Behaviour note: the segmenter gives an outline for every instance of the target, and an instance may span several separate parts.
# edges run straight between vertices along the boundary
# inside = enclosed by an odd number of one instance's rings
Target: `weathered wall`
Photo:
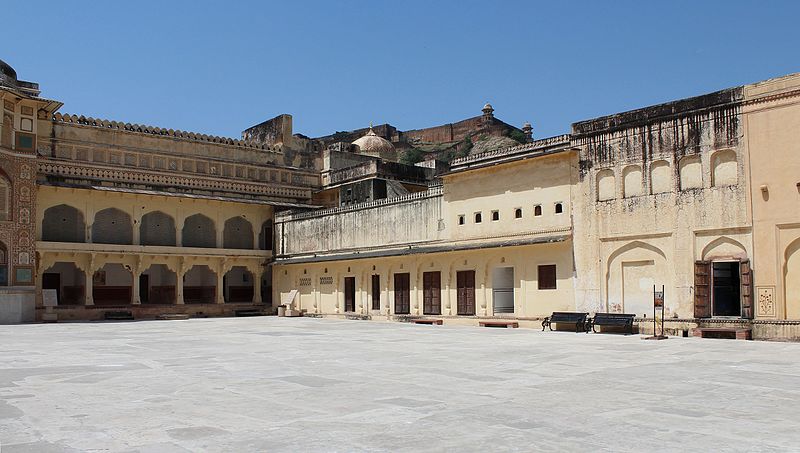
[[[315,253],[324,253],[349,249],[366,248],[431,241],[439,238],[439,221],[441,217],[441,189],[433,190],[387,200],[381,200],[348,207],[331,209],[303,214],[279,214],[276,218],[277,243],[280,244],[280,255]]]
[[[732,89],[708,95],[575,124],[573,128],[573,143],[580,148],[580,182],[574,200],[575,250],[577,273],[576,306],[585,310],[639,312],[652,302],[652,285],[666,285],[667,316],[693,317],[693,261],[707,259],[745,259],[752,256],[747,177],[747,159],[741,123],[741,89]],[[732,156],[736,159],[733,165],[720,157]],[[713,179],[714,174],[727,176]]]
[[[754,268],[756,307],[757,316],[763,318],[800,319],[800,125],[800,74],[794,74],[745,87],[744,125],[750,158],[751,193],[753,210],[755,253],[753,264]]]
[[[311,198],[311,188],[319,187],[319,174],[313,170],[285,167],[282,150],[240,141],[182,132],[67,115],[56,114],[52,123],[47,125],[51,133],[40,133],[39,154],[46,159],[40,160],[40,171],[48,183],[87,186],[101,182],[127,187],[161,190],[174,190],[205,195],[284,200],[305,202]]]

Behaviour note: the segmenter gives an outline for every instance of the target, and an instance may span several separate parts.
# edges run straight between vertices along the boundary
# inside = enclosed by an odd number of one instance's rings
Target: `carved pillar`
[[[216,294],[215,303],[220,304],[225,303],[224,292],[224,277],[229,269],[226,259],[218,263],[216,276],[217,276]]]
[[[142,272],[141,259],[140,255],[136,257],[134,265],[131,267],[132,283],[132,295],[131,302],[133,305],[137,305],[141,304],[140,295],[140,277]]]
[[[185,303],[184,298],[184,277],[191,267],[185,260],[186,259],[181,259],[178,263],[177,267],[174,271],[176,274],[176,283],[175,300],[175,304],[179,305],[183,305]]]
[[[251,270],[253,277],[254,293],[252,303],[257,304],[262,304],[262,286],[263,270],[260,265],[257,269]]]
[[[93,278],[95,271],[95,254],[90,254],[87,258],[87,265],[85,269],[83,269],[85,276],[85,305],[90,306],[94,305],[93,296]]]
[[[131,273],[133,278],[132,291],[132,298],[131,302],[133,305],[137,305],[141,304],[140,295],[140,278],[141,272],[136,268],[132,268]]]

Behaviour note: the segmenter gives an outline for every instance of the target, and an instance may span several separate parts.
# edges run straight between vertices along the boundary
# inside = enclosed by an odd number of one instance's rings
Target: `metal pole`
[[[654,285],[653,292],[654,299],[653,304],[653,317],[654,329],[653,336],[657,336],[658,335],[657,331],[657,327],[656,304],[656,285]]]
[[[664,326],[665,306],[665,298],[664,285],[662,285],[661,299],[662,301],[662,321],[661,336],[664,336]]]

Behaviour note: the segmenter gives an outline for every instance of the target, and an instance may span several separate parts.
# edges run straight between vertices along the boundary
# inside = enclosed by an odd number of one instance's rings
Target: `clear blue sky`
[[[14,66],[22,79],[40,82],[44,96],[65,102],[62,112],[234,137],[245,128],[284,112],[294,115],[294,131],[314,136],[388,122],[402,129],[422,128],[476,116],[485,101],[491,101],[499,118],[517,126],[531,120],[536,138],[567,132],[572,122],[699,94],[800,71],[800,2],[794,1],[518,1],[386,1],[362,2],[170,1],[91,1],[8,1],[2,5],[3,37],[0,58]]]

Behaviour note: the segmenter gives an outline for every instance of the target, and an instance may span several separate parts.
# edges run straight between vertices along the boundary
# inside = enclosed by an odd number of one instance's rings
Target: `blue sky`
[[[21,79],[39,82],[44,96],[64,102],[63,112],[238,138],[243,129],[281,113],[293,114],[295,132],[315,136],[387,122],[401,129],[422,128],[476,116],[486,100],[492,102],[497,117],[518,127],[525,121],[532,122],[536,138],[568,132],[572,122],[699,94],[800,71],[800,1],[685,1],[663,2],[621,1],[454,1],[334,2],[190,1],[76,2],[5,2],[2,8],[3,36],[0,58],[15,67]]]

